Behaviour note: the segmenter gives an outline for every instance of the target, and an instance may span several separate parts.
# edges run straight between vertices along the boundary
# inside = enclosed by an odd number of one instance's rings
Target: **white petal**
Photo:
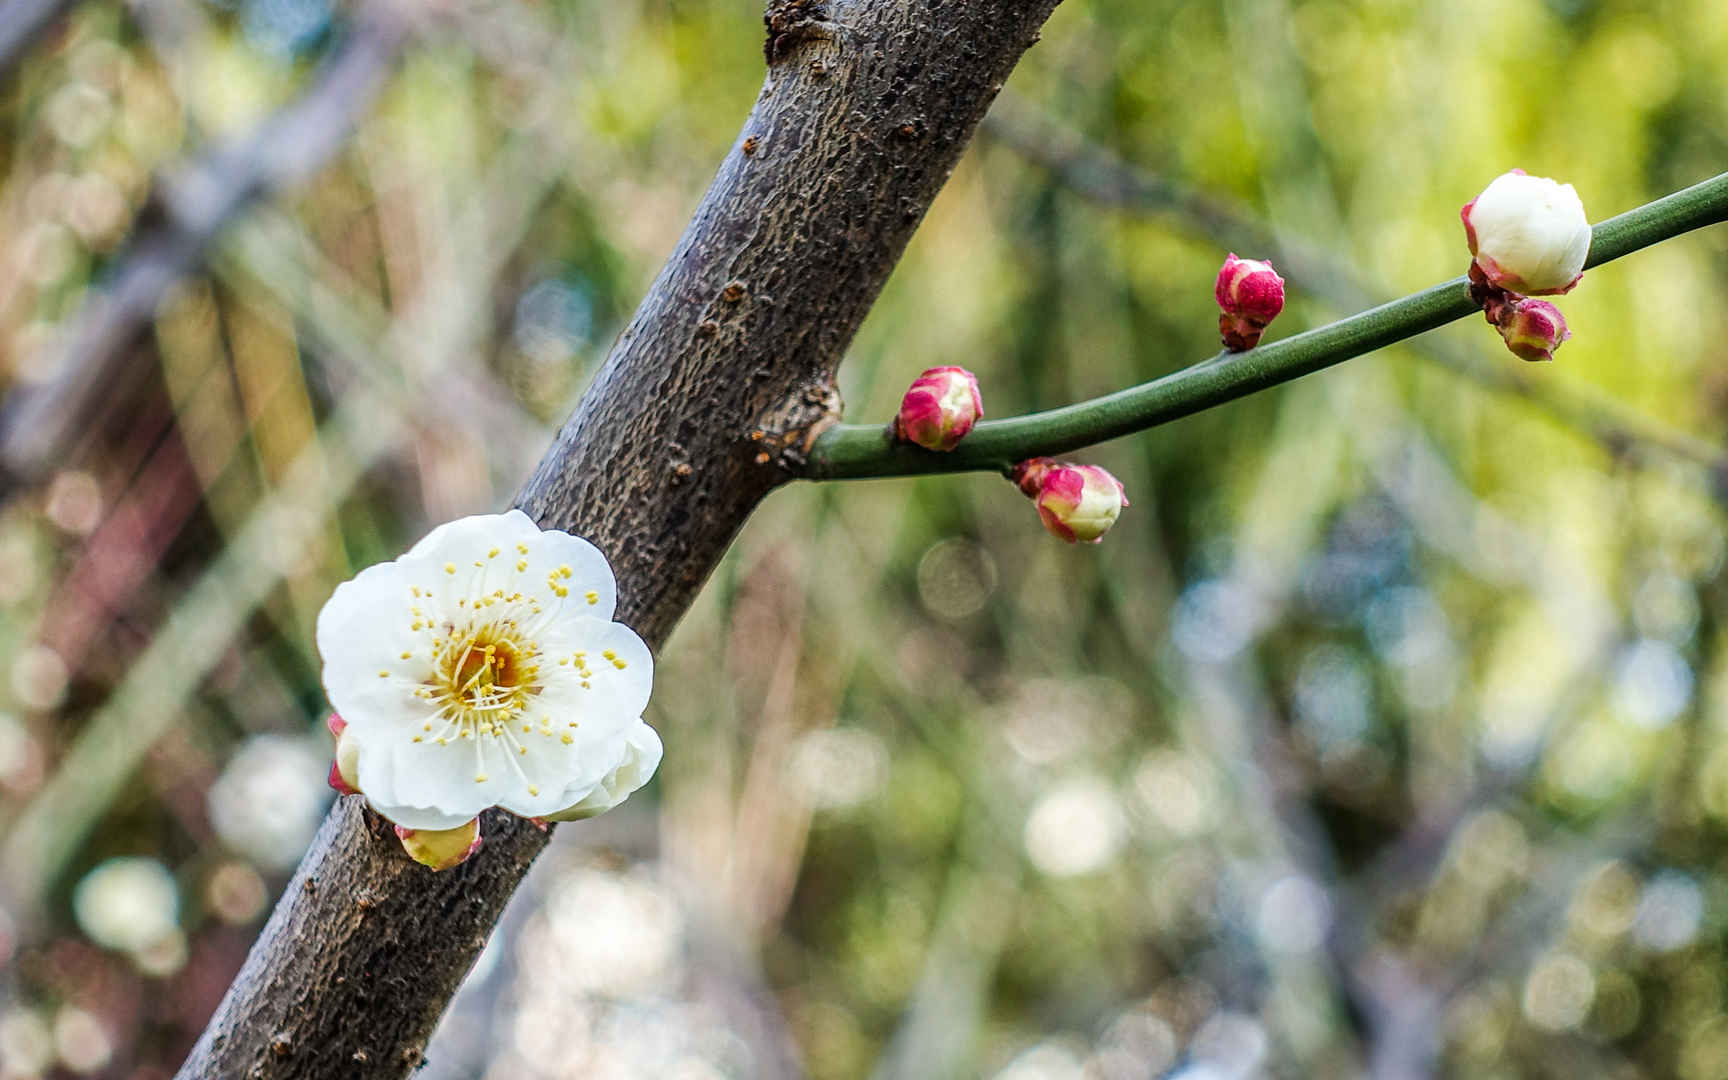
[[[527,752],[514,758],[523,775],[510,792],[499,797],[496,804],[523,816],[543,816],[571,804],[605,781],[625,757],[632,725],[640,721],[612,716],[550,709],[532,712],[526,724],[519,724],[513,733]],[[571,715],[583,717],[572,726]]]
[[[627,733],[625,751],[622,760],[607,775],[604,780],[579,800],[547,816],[555,820],[579,820],[606,812],[620,804],[652,778],[663,756],[663,745],[656,731],[639,720]]]
[[[411,829],[441,830],[455,828],[473,819],[479,811],[465,815],[453,814],[430,808],[395,806],[381,803],[368,797],[368,802],[376,812],[394,824]]]
[[[532,524],[520,510],[501,515],[474,515],[453,520],[437,526],[404,554],[403,559],[433,559],[440,561],[476,550],[483,552],[503,539],[520,533],[518,518],[532,529]]]
[[[431,594],[446,618],[462,610],[463,605],[501,589],[507,596],[519,593],[536,601],[544,608],[568,608],[574,613],[610,620],[616,605],[616,580],[603,554],[592,543],[559,530],[540,531],[520,509],[505,514],[467,517],[438,527],[398,561],[413,581]]]
[[[410,594],[396,563],[382,563],[364,570],[354,579],[339,586],[319,614],[316,632],[317,643],[323,662],[322,679],[332,707],[362,738],[382,725],[397,730],[416,723],[427,707],[412,694],[419,677],[417,664],[400,659],[404,651],[413,656],[422,643],[411,629]]]
[[[548,707],[575,711],[568,719],[582,720],[610,718],[626,722],[642,715],[652,689],[653,655],[645,644],[627,625],[585,618],[554,624],[541,638],[547,658],[542,668],[555,674],[556,681],[548,684]],[[573,672],[576,653],[581,653],[591,675],[584,680]],[[572,660],[571,666],[558,663],[566,659]]]
[[[498,802],[498,796],[513,789],[517,780],[504,756],[507,751],[491,740],[455,739],[442,746],[430,741],[415,744],[403,738],[371,749],[361,758],[360,788],[380,814],[408,828],[453,828]],[[485,782],[475,781],[481,774],[487,777]]]

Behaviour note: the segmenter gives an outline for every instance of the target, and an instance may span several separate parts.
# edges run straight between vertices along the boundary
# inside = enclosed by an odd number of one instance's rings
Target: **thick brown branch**
[[[658,649],[751,510],[838,408],[831,380],[840,358],[997,90],[1058,0],[854,0],[823,5],[821,33],[796,32],[777,49],[759,100],[676,249],[589,391],[517,501],[539,521],[592,538],[611,559],[620,581],[619,616]],[[385,1077],[405,1075],[418,1061],[433,1027],[545,835],[496,813],[484,823],[487,845],[473,861],[439,876],[407,863],[379,827],[349,800],[333,812],[180,1077]]]

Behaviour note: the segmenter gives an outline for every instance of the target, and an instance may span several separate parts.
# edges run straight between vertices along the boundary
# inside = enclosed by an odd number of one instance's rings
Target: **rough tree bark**
[[[591,387],[517,500],[539,522],[590,537],[609,556],[619,579],[619,616],[658,650],[754,506],[789,473],[812,437],[838,414],[834,368],[1002,83],[1059,0],[774,0],[766,12],[768,76],[757,103],[671,257]],[[333,809],[180,1077],[361,1078],[404,1076],[420,1063],[431,1032],[547,835],[499,811],[486,815],[484,850],[461,868],[437,875],[406,861],[386,826],[350,797]]]

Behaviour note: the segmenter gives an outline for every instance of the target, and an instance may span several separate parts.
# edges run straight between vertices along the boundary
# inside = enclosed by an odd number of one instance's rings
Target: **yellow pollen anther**
[[[483,783],[487,781],[488,777],[484,774],[480,774],[475,777],[475,783]]]
[[[518,543],[516,546],[516,550],[522,555],[526,555],[529,553],[529,549],[525,543]]]
[[[609,649],[602,652],[603,657],[608,660],[616,660],[616,653],[612,650]]]
[[[557,573],[561,578],[568,579],[573,576],[573,571],[571,567],[567,565],[561,565],[558,569]]]
[[[443,746],[447,745],[447,741],[444,737],[439,737],[435,740],[438,745]]]
[[[526,755],[527,751],[526,746],[519,746],[518,749],[519,755]]]
[[[412,738],[412,742],[417,744],[423,742],[423,736],[416,735]]]
[[[530,785],[527,790],[531,796],[536,796],[540,793],[538,787],[534,785]]]
[[[500,553],[500,548],[492,547],[487,554],[488,559],[497,557]]]
[[[573,737],[567,733],[566,733],[561,736],[561,742],[565,745],[569,745],[573,743]]]
[[[386,670],[379,672],[379,678],[388,678],[390,673]]]
[[[455,564],[451,562],[446,562],[444,569],[447,574],[452,575],[456,572]]]
[[[414,631],[420,631],[425,625],[422,621],[416,620],[410,628]]]
[[[613,660],[613,666],[619,670],[625,670],[628,664],[622,660]]]
[[[522,572],[526,570],[528,563],[524,560],[519,560],[516,565],[517,572]]]
[[[591,590],[585,593],[585,598],[588,604],[593,605],[597,604],[599,597],[597,591]]]
[[[412,654],[408,651],[405,651],[400,654],[400,658],[404,660],[411,659]]]

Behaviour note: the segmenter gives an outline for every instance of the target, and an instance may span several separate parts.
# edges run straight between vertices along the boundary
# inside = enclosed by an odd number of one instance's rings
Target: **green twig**
[[[1221,247],[1271,259],[1297,291],[1330,307],[1338,314],[1370,308],[1391,298],[1376,293],[1347,262],[1318,246],[1275,231],[1248,211],[1127,163],[1005,95],[986,118],[984,133],[1052,174],[1065,188],[1094,203],[1128,213],[1160,217]],[[1489,390],[1519,397],[1551,418],[1600,444],[1613,458],[1641,465],[1672,461],[1702,468],[1718,497],[1728,495],[1728,447],[1677,429],[1631,408],[1605,392],[1542,365],[1508,364],[1498,344],[1470,348],[1438,338],[1408,341],[1413,353]]]
[[[885,425],[839,425],[824,433],[814,445],[802,474],[808,479],[850,479],[970,471],[1006,471],[1014,462],[1035,456],[1060,454],[1153,427],[1303,376],[1463,318],[1477,311],[1459,277],[1356,315],[1241,354],[1222,353],[1170,375],[1102,397],[1044,412],[980,423],[956,450],[944,454],[890,441]],[[1597,224],[1587,266],[1596,266],[1689,231],[1728,220],[1728,172]]]

